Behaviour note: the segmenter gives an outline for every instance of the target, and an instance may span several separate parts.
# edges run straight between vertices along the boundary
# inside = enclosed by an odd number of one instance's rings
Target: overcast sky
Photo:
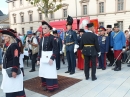
[[[0,0],[0,9],[4,14],[8,14],[8,3],[6,3],[6,0]]]

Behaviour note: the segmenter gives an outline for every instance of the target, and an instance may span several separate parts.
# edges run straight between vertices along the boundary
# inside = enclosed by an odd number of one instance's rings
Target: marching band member
[[[126,40],[125,36],[123,32],[119,30],[119,25],[120,24],[116,23],[114,25],[114,30],[111,34],[111,45],[112,49],[110,50],[114,50],[114,58],[117,59],[116,64],[114,70],[115,71],[120,71],[121,69],[121,63],[122,51],[125,51],[125,46]]]
[[[81,37],[80,47],[82,51],[83,56],[84,54],[85,64],[84,71],[86,79],[87,80],[89,79],[89,75],[90,61],[92,62],[92,71],[91,75],[92,77],[92,81],[96,80],[97,79],[96,74],[96,61],[97,55],[98,53],[98,58],[101,54],[99,47],[98,39],[97,35],[96,35],[92,32],[94,32],[94,24],[92,23],[90,23],[88,24],[87,25],[89,31],[87,33],[83,33],[85,34]]]
[[[19,49],[19,48],[15,39],[16,37],[13,33],[7,30],[3,30],[1,31],[0,32],[3,34],[5,43],[7,47],[5,53],[4,52],[3,65],[2,73],[3,75],[3,79],[2,83],[1,88],[4,92],[5,94],[6,92],[6,97],[25,97],[25,94],[23,86],[23,76],[22,72],[17,75],[17,73],[20,67],[19,64],[20,66],[19,61],[19,57],[20,53],[18,49]],[[11,76],[10,74],[10,77],[7,71],[7,69],[13,69],[9,72],[12,72]]]
[[[79,46],[77,53],[78,60],[77,61],[77,68],[79,68],[81,70],[85,69],[84,68],[84,59],[82,55],[82,53],[80,48]],[[79,32],[79,37],[76,39],[78,39],[78,43],[80,46],[80,41],[82,36],[85,32],[84,29],[80,29]]]
[[[47,90],[51,92],[52,91],[53,91],[58,88],[57,73],[56,68],[56,64],[55,62],[56,56],[58,52],[57,40],[54,36],[50,34],[50,30],[52,30],[52,28],[47,22],[43,21],[42,24],[43,32],[43,36],[40,41],[39,47],[38,58],[37,64],[40,64],[39,73],[39,75],[41,78],[43,89],[44,90],[46,91]]]
[[[101,33],[99,37],[98,35],[98,40],[100,48],[101,54],[101,55],[102,56],[98,57],[99,67],[96,69],[100,69],[105,70],[106,68],[106,55],[108,51],[109,43],[109,39],[106,35],[105,37],[105,33],[106,29],[102,26],[100,26],[99,29],[100,33]]]

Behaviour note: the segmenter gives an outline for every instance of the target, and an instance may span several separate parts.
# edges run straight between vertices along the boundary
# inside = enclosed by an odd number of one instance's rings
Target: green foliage
[[[47,15],[47,14],[55,12],[61,8],[62,8],[62,3],[61,5],[62,0],[25,0],[27,1],[31,2],[29,3],[31,4],[37,7],[38,7],[38,11],[40,11],[45,14]],[[58,4],[57,5],[57,3],[58,3]]]

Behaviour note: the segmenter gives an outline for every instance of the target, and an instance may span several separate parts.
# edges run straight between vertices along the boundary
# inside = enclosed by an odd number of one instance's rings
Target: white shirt
[[[37,44],[38,44],[36,37],[32,37],[29,39],[31,42],[32,38],[33,38],[33,39],[32,43]],[[33,45],[29,44],[29,49],[33,50],[32,49],[32,46]]]

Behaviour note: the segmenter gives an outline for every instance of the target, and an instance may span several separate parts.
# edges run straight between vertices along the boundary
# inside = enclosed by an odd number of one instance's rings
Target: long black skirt
[[[57,79],[51,79],[41,78],[42,83],[42,87],[46,87],[47,89],[47,90],[51,91],[57,89],[58,89],[58,83]]]
[[[24,90],[22,91],[10,93],[6,93],[6,97],[26,97],[25,92]]]

